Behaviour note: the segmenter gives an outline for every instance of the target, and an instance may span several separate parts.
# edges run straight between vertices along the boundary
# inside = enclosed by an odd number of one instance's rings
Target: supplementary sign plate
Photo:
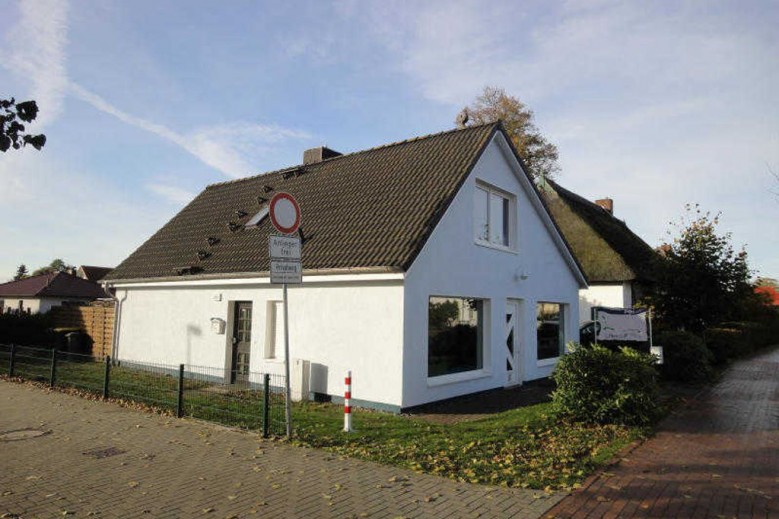
[[[271,260],[282,260],[286,261],[293,260],[299,261],[301,258],[301,241],[299,237],[281,236],[270,236],[269,241],[269,252]]]
[[[270,267],[270,282],[276,284],[298,284],[302,283],[302,267],[300,261],[283,261],[271,260]]]

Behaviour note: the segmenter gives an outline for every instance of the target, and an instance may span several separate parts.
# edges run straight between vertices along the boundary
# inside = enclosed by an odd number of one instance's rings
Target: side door
[[[237,383],[248,382],[249,376],[250,357],[252,322],[252,302],[235,302],[235,309],[232,343],[232,361],[230,383]]]

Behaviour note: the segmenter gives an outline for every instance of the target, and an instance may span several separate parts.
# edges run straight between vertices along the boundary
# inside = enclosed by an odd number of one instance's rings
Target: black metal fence
[[[101,360],[86,355],[63,352],[54,349],[0,344],[0,373],[19,378],[46,383],[53,387],[69,387],[110,398],[137,402],[181,416],[189,416],[236,427],[261,430],[264,436],[286,434],[284,376],[253,372],[239,376],[223,369],[203,366],[155,364],[116,360],[106,357]]]

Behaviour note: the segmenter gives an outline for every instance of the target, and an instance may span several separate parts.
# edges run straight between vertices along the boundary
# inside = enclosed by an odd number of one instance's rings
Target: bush
[[[711,365],[713,357],[701,338],[691,333],[682,331],[672,331],[659,334],[655,342],[663,348],[664,363],[661,370],[664,377],[668,379],[684,382],[703,382],[711,379],[713,372]]]
[[[729,360],[737,357],[749,351],[749,345],[742,330],[731,328],[710,328],[704,331],[704,341],[706,346],[712,355],[712,360],[714,364],[724,364]]]
[[[0,315],[0,344],[13,344],[39,346],[50,344],[54,338],[50,328],[51,324],[51,318],[46,314],[7,313]]]
[[[552,376],[558,387],[552,394],[553,402],[557,411],[578,421],[606,424],[644,425],[652,422],[657,416],[658,410],[659,390],[653,357],[629,348],[622,348],[616,352],[599,345],[589,347],[575,347],[572,353],[561,358]]]
[[[733,322],[723,323],[723,327],[740,330],[743,335],[745,344],[742,354],[745,354],[768,345],[775,339],[770,328],[769,324],[749,321]]]

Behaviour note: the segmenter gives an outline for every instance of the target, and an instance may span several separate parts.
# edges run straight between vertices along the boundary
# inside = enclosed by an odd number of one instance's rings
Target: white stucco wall
[[[586,289],[580,290],[579,295],[579,322],[582,323],[592,320],[591,313],[592,307],[599,306],[618,308],[630,308],[633,306],[631,286],[629,282],[618,284],[592,284]]]
[[[353,398],[397,407],[401,405],[403,318],[403,296],[402,279],[393,280],[326,282],[304,277],[304,285],[289,287],[290,358],[311,361],[312,391],[338,396],[343,395],[343,379],[347,369],[353,372]],[[176,365],[180,363],[197,366],[229,368],[232,331],[232,301],[252,301],[251,371],[283,374],[283,342],[279,340],[276,359],[264,359],[267,336],[282,337],[280,329],[267,334],[266,315],[269,301],[282,301],[282,288],[270,285],[266,279],[235,282],[192,282],[158,283],[154,286],[119,286],[116,296],[122,301],[116,356],[120,359]],[[212,317],[224,319],[227,323],[224,335],[215,334],[210,327]]]
[[[566,340],[578,340],[578,296],[579,284],[521,183],[510,167],[510,158],[494,141],[486,150],[419,255],[407,273],[404,311],[405,319],[403,408],[506,385],[506,348],[503,336],[507,298],[520,300],[519,321],[520,380],[525,381],[549,376],[557,360],[536,361],[536,303],[540,301],[567,304],[565,322]],[[429,296],[481,297],[489,301],[486,316],[484,368],[479,371],[432,378],[427,377],[428,349],[427,321]],[[473,216],[474,190],[477,180],[516,195],[517,246],[515,252],[494,249],[474,243]]]

